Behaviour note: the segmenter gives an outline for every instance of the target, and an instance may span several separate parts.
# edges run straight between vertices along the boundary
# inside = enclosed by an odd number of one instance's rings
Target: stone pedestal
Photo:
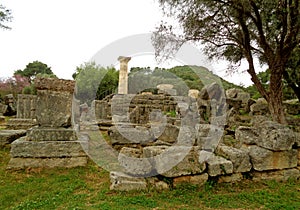
[[[63,167],[67,168],[79,166],[85,166],[87,163],[87,157],[82,147],[85,142],[78,140],[75,132],[72,127],[71,121],[72,113],[72,102],[74,87],[74,81],[49,78],[37,78],[35,81],[37,92],[36,118],[38,126],[28,130],[26,137],[23,137],[13,142],[11,149],[11,159],[8,165],[8,169],[21,169],[29,167],[33,168],[36,167],[50,168],[57,167]]]

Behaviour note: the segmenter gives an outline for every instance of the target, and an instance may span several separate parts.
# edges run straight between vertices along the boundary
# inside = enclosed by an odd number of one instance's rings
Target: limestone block
[[[164,129],[164,130],[161,135],[157,138],[158,140],[172,144],[176,142],[179,132],[179,127],[174,125],[166,124],[167,125],[163,128],[163,127],[161,128]]]
[[[207,163],[208,173],[210,176],[214,176],[232,174],[233,172],[233,165],[231,161],[227,160],[226,159],[219,156],[217,156],[213,153],[204,151],[203,150],[199,152],[199,161],[203,161],[203,160]]]
[[[73,141],[77,140],[77,137],[75,131],[72,129],[58,128],[60,129],[46,128],[34,128],[27,131],[27,140],[32,141]]]
[[[110,128],[109,133],[111,140],[112,145],[117,144],[135,144],[137,143],[142,144],[146,144],[155,140],[153,136],[147,128],[143,127],[122,126],[121,126],[115,126]]]
[[[237,95],[237,99],[241,100],[243,104],[247,104],[249,99],[250,99],[250,94],[246,92],[238,92]]]
[[[195,99],[199,98],[199,90],[195,89],[190,89],[188,93],[188,96]]]
[[[26,135],[26,130],[0,130],[0,147],[4,146],[4,145],[12,143],[12,142],[21,137]]]
[[[69,127],[71,126],[72,104],[72,99],[73,97],[71,93],[67,92],[61,92],[50,90],[38,90],[37,93],[37,98],[36,117],[37,121],[41,126],[48,127]]]
[[[234,173],[230,175],[224,175],[219,177],[218,179],[218,183],[232,183],[239,182],[243,180],[243,176],[242,173]]]
[[[22,129],[29,129],[37,125],[37,121],[33,119],[28,119],[12,118],[14,119],[9,119],[7,123],[7,129],[17,130]]]
[[[297,150],[293,149],[288,151],[279,151],[275,152],[267,149],[256,146],[250,146],[250,153],[249,153],[252,164],[254,169],[258,171],[272,170],[279,169],[292,168],[297,166],[297,161],[298,163],[297,157],[298,153]]]
[[[18,170],[28,168],[69,168],[78,167],[82,166],[83,167],[87,165],[87,157],[74,157],[54,158],[30,158],[14,157],[16,158],[11,158],[8,164],[7,169],[10,170]]]
[[[239,126],[236,130],[235,132],[235,136],[236,140],[243,143],[248,145],[252,145],[259,141],[260,139],[259,134],[255,128],[243,126]]]
[[[232,98],[228,98],[227,97],[226,102],[229,106],[229,108],[233,108],[232,107],[236,110],[238,110],[241,106],[242,102],[243,101],[238,99]]]
[[[236,88],[232,88],[227,90],[226,89],[226,94],[227,98],[237,98],[238,93],[242,92],[242,90]]]
[[[231,161],[233,165],[233,172],[236,173],[244,172],[248,172],[251,170],[252,166],[250,162],[250,158],[248,153],[244,150],[237,149],[232,147],[229,147],[224,145],[220,145],[217,149],[216,154],[225,158]]]
[[[145,158],[141,157],[141,152],[139,149],[133,148],[123,147],[120,152],[118,157],[118,161],[120,165],[124,168],[124,172],[130,175],[134,176],[145,177],[155,175],[153,176],[157,175],[157,173],[153,171],[153,166],[150,158]]]
[[[114,172],[110,172],[110,180],[111,184],[110,189],[113,190],[123,191],[140,190],[146,190],[147,188],[147,183],[145,179],[143,178],[138,178],[130,176],[121,172],[116,172],[112,171]]]
[[[199,175],[187,176],[175,177],[173,180],[173,186],[175,187],[181,184],[186,183],[202,186],[203,185],[207,182],[208,178],[208,174],[206,173],[204,173]]]
[[[167,190],[171,188],[170,187],[169,184],[161,180],[160,180],[156,177],[149,177],[148,179],[147,177],[147,182],[149,190],[150,189],[154,189],[159,191],[163,190]]]
[[[205,162],[198,162],[198,155],[199,147],[177,146],[167,147],[166,149],[162,146],[159,148],[153,146],[149,147],[144,147],[144,155],[148,158],[153,157],[149,155],[155,155],[153,159],[153,164],[158,174],[168,177],[177,177],[185,175],[200,174],[206,169]]]
[[[259,146],[270,150],[277,151],[289,150],[292,149],[293,144],[295,143],[296,139],[294,132],[290,129],[283,125],[276,122],[270,121],[265,121],[259,125],[259,129],[260,139],[256,139],[256,144]]]
[[[272,171],[264,172],[260,172],[256,171],[252,173],[253,178],[251,178],[255,181],[270,180],[283,181],[287,181],[290,179],[299,179],[300,177],[300,172],[298,169],[294,168],[292,169],[288,169]]]
[[[300,148],[300,133],[299,132],[295,132],[295,142],[296,146]]]
[[[43,158],[53,158],[74,157],[79,157],[86,156],[86,153],[83,151],[82,146],[85,142],[75,141],[26,141],[26,137],[22,137],[12,143],[11,147],[11,151],[10,153],[12,157],[20,157]]]
[[[258,99],[255,103],[250,106],[250,110],[252,114],[257,115],[257,114],[260,115],[264,115],[268,113],[269,113],[268,103],[267,103],[265,99]]]
[[[0,115],[1,115],[7,112],[8,106],[1,103],[0,104]]]
[[[216,99],[218,101],[223,95],[225,96],[224,92],[221,86],[215,82],[214,83],[207,85],[203,88],[202,89],[199,94],[199,97],[204,100],[209,100]]]
[[[47,78],[37,77],[34,82],[35,85],[37,90],[50,90],[62,92],[68,92],[72,94],[74,91],[75,85],[75,81],[71,80],[66,80],[54,78]]]

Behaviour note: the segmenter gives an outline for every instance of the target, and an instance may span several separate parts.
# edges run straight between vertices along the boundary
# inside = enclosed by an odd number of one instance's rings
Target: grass
[[[14,172],[4,170],[9,160],[9,148],[0,149],[0,209],[100,209],[104,210],[119,209],[126,209],[130,210],[139,209],[149,209],[153,210],[164,209],[250,209],[300,209],[300,181],[291,181],[284,183],[280,183],[273,181],[257,183],[247,180],[238,184],[217,184],[212,181],[207,182],[205,186],[199,187],[198,186],[185,184],[173,189],[161,192],[153,190],[147,191],[123,192],[109,191],[109,174],[90,161],[87,167],[82,167],[70,169],[31,169]]]

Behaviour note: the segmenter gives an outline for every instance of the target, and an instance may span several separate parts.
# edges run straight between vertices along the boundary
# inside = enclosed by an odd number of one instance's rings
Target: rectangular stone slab
[[[12,142],[21,137],[26,135],[26,130],[1,130],[0,133],[0,147],[5,145],[8,144],[12,143]]]
[[[82,148],[82,147],[81,143],[85,143],[84,142],[76,141],[39,141],[41,142],[33,141],[26,141],[25,137],[23,137],[11,143],[11,151],[10,153],[13,158],[19,157],[42,158],[57,157],[55,158],[66,157],[81,157],[86,156],[86,154]]]
[[[75,157],[55,158],[22,158],[18,157],[16,158],[11,158],[8,164],[7,169],[10,170],[16,170],[28,168],[70,168],[82,166],[83,167],[87,165],[87,157]]]
[[[73,141],[77,140],[77,137],[75,131],[72,129],[66,129],[62,128],[58,129],[50,128],[33,128],[27,132],[27,140],[34,141]]]

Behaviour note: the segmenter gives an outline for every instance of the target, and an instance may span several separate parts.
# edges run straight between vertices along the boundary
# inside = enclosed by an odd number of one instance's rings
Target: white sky
[[[154,0],[128,0],[126,1],[118,0],[23,0],[2,0],[1,4],[12,10],[13,20],[9,25],[13,30],[0,30],[0,77],[8,77],[12,76],[14,71],[20,69],[24,69],[28,63],[38,60],[50,66],[52,70],[59,78],[70,79],[77,66],[88,61],[100,50],[106,46],[116,41],[125,37],[143,33],[151,33],[160,22],[162,15],[158,3]],[[226,77],[225,79],[237,84],[243,83],[247,85],[252,84],[247,74],[237,74],[232,77]],[[154,59],[149,59],[146,55],[145,59],[138,58],[131,61],[129,66],[141,66],[139,67],[153,66]],[[226,67],[223,63],[219,65],[214,65],[214,71],[219,75],[224,76]]]

